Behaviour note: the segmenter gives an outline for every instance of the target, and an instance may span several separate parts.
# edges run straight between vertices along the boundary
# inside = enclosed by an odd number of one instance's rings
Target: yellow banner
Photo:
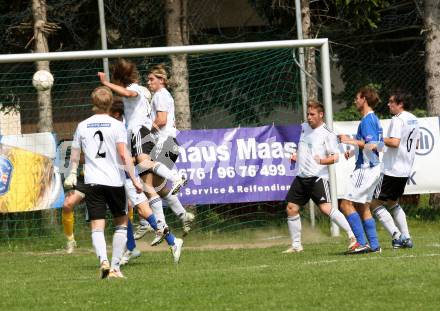
[[[0,213],[22,212],[39,210],[50,208],[53,184],[54,180],[54,167],[51,159],[42,155],[16,147],[0,144]]]

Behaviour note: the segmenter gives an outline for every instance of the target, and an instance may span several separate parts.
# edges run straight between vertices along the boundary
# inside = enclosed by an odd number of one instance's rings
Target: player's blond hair
[[[313,100],[308,100],[307,103],[307,108],[310,108],[315,109],[319,112],[323,112],[324,114],[324,106],[319,101]]]
[[[169,82],[168,71],[167,73],[166,66],[163,64],[158,64],[153,66],[149,69],[148,74],[152,74],[156,77],[163,80],[165,87],[167,87]]]
[[[113,96],[111,91],[108,87],[102,86],[95,88],[91,95],[92,102],[93,106],[92,110],[96,113],[97,112],[108,112],[113,102]]]

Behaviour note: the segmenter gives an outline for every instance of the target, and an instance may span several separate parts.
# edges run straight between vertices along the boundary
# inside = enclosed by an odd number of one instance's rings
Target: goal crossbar
[[[131,57],[151,56],[175,54],[208,53],[254,50],[287,48],[310,47],[317,47],[319,48],[328,43],[328,39],[308,39],[306,40],[291,40],[269,41],[238,43],[218,44],[193,45],[181,46],[159,47],[121,49],[101,50],[77,51],[37,53],[11,54],[0,55],[0,63],[25,62],[64,60],[93,59],[106,58]]]

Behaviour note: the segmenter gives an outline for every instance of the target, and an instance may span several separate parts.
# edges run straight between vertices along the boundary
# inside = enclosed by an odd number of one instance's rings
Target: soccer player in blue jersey
[[[380,144],[383,140],[383,130],[378,119],[373,110],[376,105],[379,101],[379,97],[376,91],[370,87],[363,87],[356,93],[355,104],[357,109],[362,117],[355,139],[353,139],[345,135],[340,135],[341,143],[353,145],[355,149],[344,153],[347,160],[351,155],[356,155],[356,161],[355,168],[350,177],[341,205],[341,209],[350,224],[358,242],[365,247],[365,251],[378,252],[382,252],[377,237],[375,221],[369,209],[369,203],[371,202],[375,188],[379,180],[381,171],[379,158],[377,150],[371,150],[364,147],[368,144]],[[364,235],[364,229],[369,242],[369,247]]]

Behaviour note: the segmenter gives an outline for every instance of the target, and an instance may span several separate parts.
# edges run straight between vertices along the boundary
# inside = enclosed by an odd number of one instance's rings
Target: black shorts
[[[286,197],[286,201],[302,206],[312,199],[315,204],[318,205],[325,203],[330,203],[331,201],[330,189],[328,180],[316,177],[305,178],[301,177],[296,177],[293,182],[290,188]]]
[[[77,182],[75,186],[74,185],[73,190],[77,191],[83,194],[83,196],[84,196],[88,188],[88,184],[87,186],[84,182],[84,177],[83,175],[79,175],[77,178]]]
[[[179,146],[176,139],[173,137],[169,137],[161,144],[156,144],[153,149],[150,155],[153,161],[159,162],[163,164],[170,169],[172,169],[178,157],[179,153]]]
[[[91,220],[106,219],[106,214],[107,206],[108,206],[113,216],[116,217],[127,215],[127,202],[126,197],[125,190],[124,186],[119,187],[105,186],[107,185],[88,184],[87,187],[85,200],[90,221]]]
[[[132,133],[131,138],[131,154],[135,157],[141,154],[145,154],[149,155],[155,146],[154,139],[149,129],[143,126],[142,126],[137,133]]]
[[[376,187],[374,194],[374,198],[383,201],[387,201],[389,200],[393,201],[397,201],[403,194],[409,177],[396,177],[382,174]]]

